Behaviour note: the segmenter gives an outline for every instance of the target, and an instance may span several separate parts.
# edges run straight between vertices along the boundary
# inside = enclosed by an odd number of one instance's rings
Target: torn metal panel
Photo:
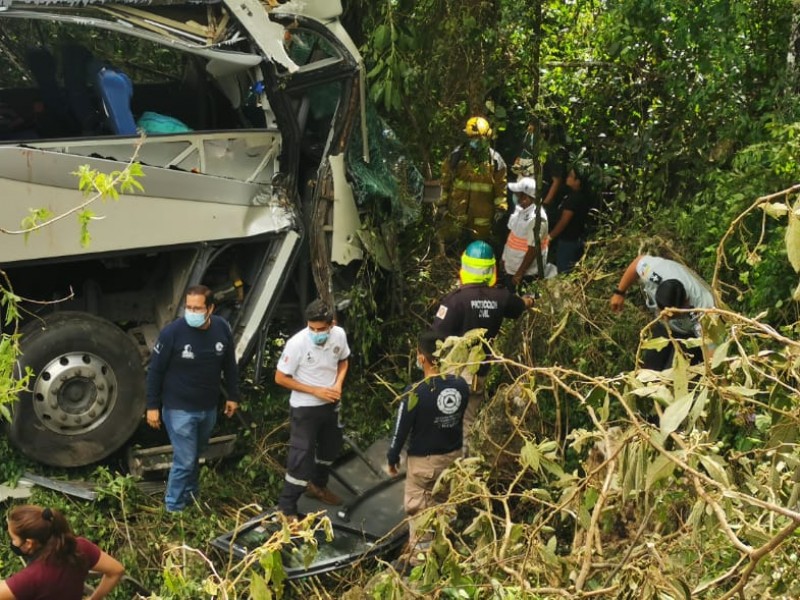
[[[166,482],[162,480],[158,481],[152,481],[142,480],[136,482],[137,489],[142,493],[149,496],[156,496],[163,495],[166,490]]]
[[[361,227],[358,211],[352,189],[347,183],[346,176],[345,159],[343,154],[329,156],[333,181],[334,194],[333,205],[333,223],[331,257],[332,262],[342,265],[346,265],[355,260],[363,260],[363,251],[359,243],[358,232]]]
[[[26,471],[20,481],[27,482],[34,485],[61,492],[68,495],[87,500],[92,501],[96,500],[98,495],[95,484],[83,481],[72,481],[58,480],[28,472]]]
[[[0,484],[0,502],[12,499],[26,499],[30,497],[33,484],[30,482],[24,480],[20,480],[15,487],[7,484]]]
[[[172,445],[164,445],[147,448],[130,448],[128,452],[128,462],[129,472],[135,477],[142,477],[146,472],[163,471],[170,469],[172,465]],[[201,453],[199,459],[200,464],[204,464],[209,461],[229,456],[233,452],[237,435],[231,434],[211,438],[206,449]]]
[[[438,180],[426,180],[424,184],[422,201],[426,203],[438,204],[441,198],[441,182]]]

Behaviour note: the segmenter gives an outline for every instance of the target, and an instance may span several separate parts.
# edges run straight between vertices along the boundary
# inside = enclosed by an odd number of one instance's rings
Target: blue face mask
[[[319,332],[309,331],[309,336],[313,343],[319,346],[324,345],[327,341],[329,337],[329,332]]]
[[[416,367],[420,370],[424,370],[423,364],[418,356],[416,360]]]
[[[203,326],[207,319],[207,313],[197,313],[185,311],[184,316],[186,323],[191,327],[195,328],[199,328]]]
[[[519,197],[517,193],[512,193],[511,200],[512,198],[512,202],[515,207],[519,205]]]

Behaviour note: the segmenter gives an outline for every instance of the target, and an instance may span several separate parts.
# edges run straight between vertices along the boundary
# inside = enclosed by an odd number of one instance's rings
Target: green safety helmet
[[[461,257],[460,280],[463,285],[472,284],[484,284],[490,286],[494,286],[497,280],[496,262],[492,248],[488,243],[479,240],[471,242],[467,247]]]

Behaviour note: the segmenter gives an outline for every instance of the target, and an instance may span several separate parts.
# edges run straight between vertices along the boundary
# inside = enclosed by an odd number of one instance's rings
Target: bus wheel
[[[20,394],[13,408],[13,417],[9,430],[10,440],[28,457],[45,464],[62,467],[83,466],[103,459],[126,443],[139,424],[145,409],[145,376],[141,358],[134,342],[120,329],[110,322],[89,314],[76,312],[58,312],[31,323],[24,328],[21,342],[22,354],[18,361],[20,374],[30,369],[32,374],[27,391]]]

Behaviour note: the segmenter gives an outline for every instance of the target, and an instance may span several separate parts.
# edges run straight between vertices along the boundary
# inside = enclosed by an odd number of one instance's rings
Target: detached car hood
[[[298,507],[301,514],[323,511],[331,520],[334,537],[329,543],[322,532],[317,534],[318,550],[312,562],[306,568],[302,553],[292,546],[286,546],[282,554],[284,567],[289,580],[318,575],[351,565],[370,557],[386,555],[400,547],[408,537],[403,506],[405,471],[394,477],[387,476],[380,467],[384,463],[389,440],[379,440],[362,452],[352,441],[347,440],[351,450],[335,463],[332,469],[329,488],[342,498],[343,505],[332,507],[305,496],[301,497]],[[241,560],[265,543],[282,525],[274,519],[277,510],[273,509],[256,516],[239,527],[214,539],[211,545],[229,555]]]

